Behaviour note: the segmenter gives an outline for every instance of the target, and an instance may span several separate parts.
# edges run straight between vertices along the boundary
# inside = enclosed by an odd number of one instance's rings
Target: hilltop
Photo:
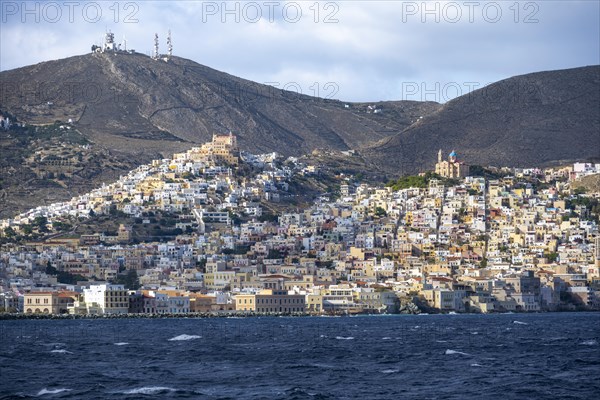
[[[534,73],[503,80],[450,101],[401,132],[364,149],[363,155],[390,171],[416,172],[433,167],[438,149],[442,148],[448,153],[454,148],[462,159],[471,164],[518,167],[544,166],[581,160],[600,160],[600,65],[580,68]]]
[[[27,123],[44,124],[72,119],[84,136],[95,143],[111,148],[145,153],[155,150],[163,153],[182,150],[211,139],[211,134],[234,132],[238,135],[240,144],[246,150],[256,152],[277,151],[285,155],[302,155],[316,148],[347,150],[389,136],[406,128],[420,117],[439,108],[438,103],[406,101],[376,103],[383,112],[376,113],[367,107],[374,104],[353,104],[303,95],[242,79],[178,57],[173,57],[167,62],[140,54],[106,53],[93,53],[39,64],[0,73],[0,83],[4,88],[0,102],[0,109],[11,112]]]

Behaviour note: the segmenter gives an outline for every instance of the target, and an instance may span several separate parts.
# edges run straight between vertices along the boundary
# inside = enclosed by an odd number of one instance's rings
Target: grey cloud
[[[465,2],[428,2],[430,9],[438,4],[439,10],[458,5],[464,14],[457,23],[448,22],[449,15],[438,15],[440,21],[436,23],[431,14],[425,15],[427,21],[422,23],[422,10],[406,15],[411,6],[421,7],[423,2],[364,1],[319,2],[318,23],[311,2],[301,2],[303,19],[294,23],[280,13],[283,6],[295,2],[281,2],[275,10],[273,22],[268,21],[269,15],[261,0],[263,19],[257,22],[245,21],[242,14],[238,24],[230,13],[223,24],[220,14],[205,15],[210,4],[220,6],[222,2],[183,1],[179,2],[153,1],[136,2],[135,23],[125,23],[127,2],[121,2],[118,21],[108,8],[113,2],[102,3],[103,19],[94,23],[78,18],[73,22],[63,19],[55,23],[26,21],[9,16],[2,20],[0,68],[4,70],[52,59],[86,53],[106,29],[111,29],[119,42],[125,35],[129,46],[144,54],[150,52],[154,32],[160,33],[162,50],[167,29],[172,29],[175,54],[232,74],[260,82],[298,82],[305,92],[316,82],[321,85],[334,80],[340,87],[335,97],[350,101],[398,100],[402,98],[402,83],[415,82],[429,88],[451,82],[477,82],[481,85],[517,74],[600,63],[600,4],[593,1],[520,2],[517,24],[513,2],[496,2],[502,9],[502,18],[493,24],[476,12],[473,24],[467,19]],[[527,4],[535,4],[537,23],[523,23],[532,9]],[[334,11],[337,23],[325,24],[323,19]],[[239,2],[239,10],[253,2]],[[494,2],[482,1],[481,8]]]

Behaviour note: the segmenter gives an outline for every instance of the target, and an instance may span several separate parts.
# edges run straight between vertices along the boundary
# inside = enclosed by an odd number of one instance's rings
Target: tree
[[[121,272],[114,278],[113,283],[123,285],[126,289],[135,290],[139,288],[139,282],[136,269],[132,269],[125,272]]]
[[[79,281],[87,281],[87,280],[84,276],[77,274],[75,274],[75,275],[65,271],[59,271],[57,275],[57,280],[59,283],[70,284],[75,284]]]
[[[269,259],[277,259],[282,258],[282,255],[280,250],[276,249],[269,249],[269,250],[268,254],[266,258]]]
[[[387,216],[387,212],[382,207],[378,206],[375,209],[375,216],[379,217],[383,217]]]
[[[546,253],[546,257],[549,263],[553,263],[557,261],[558,257],[558,254],[556,252],[552,252],[547,254]]]
[[[47,232],[48,230],[46,224],[47,226],[48,221],[46,217],[42,216],[39,216],[34,219],[33,224],[35,226],[39,229],[40,232]]]
[[[16,231],[11,227],[8,227],[4,229],[4,235],[9,238],[11,238],[15,236],[16,235]]]
[[[58,275],[59,271],[54,267],[52,265],[50,261],[48,261],[47,264],[45,271],[47,275]]]

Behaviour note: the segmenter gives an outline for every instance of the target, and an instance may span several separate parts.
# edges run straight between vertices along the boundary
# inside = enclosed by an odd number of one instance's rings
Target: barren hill
[[[295,93],[241,79],[182,58],[173,57],[167,62],[139,54],[111,53],[94,53],[30,66],[0,73],[0,84],[3,88],[0,100],[0,109],[7,111],[30,123],[45,123],[73,119],[79,131],[92,142],[114,149],[143,152],[179,150],[210,139],[213,133],[235,132],[243,149],[256,152],[277,151],[284,154],[300,155],[318,148],[346,150],[398,133],[422,116],[437,109],[439,104],[431,102],[384,102],[377,105],[381,112],[375,113],[364,104],[349,104]]]
[[[572,69],[534,73],[510,78],[452,100],[400,133],[363,150],[364,155],[390,171],[414,172],[433,168],[437,152],[441,148],[447,153],[455,149],[460,158],[470,164],[504,166],[541,166],[577,160],[600,159],[600,65]]]

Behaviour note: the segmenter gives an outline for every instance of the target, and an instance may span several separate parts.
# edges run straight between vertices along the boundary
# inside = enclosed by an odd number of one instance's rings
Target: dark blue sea
[[[278,318],[42,320],[0,321],[0,399],[319,399],[556,399],[600,399],[600,313],[549,313],[544,314],[383,316]]]

